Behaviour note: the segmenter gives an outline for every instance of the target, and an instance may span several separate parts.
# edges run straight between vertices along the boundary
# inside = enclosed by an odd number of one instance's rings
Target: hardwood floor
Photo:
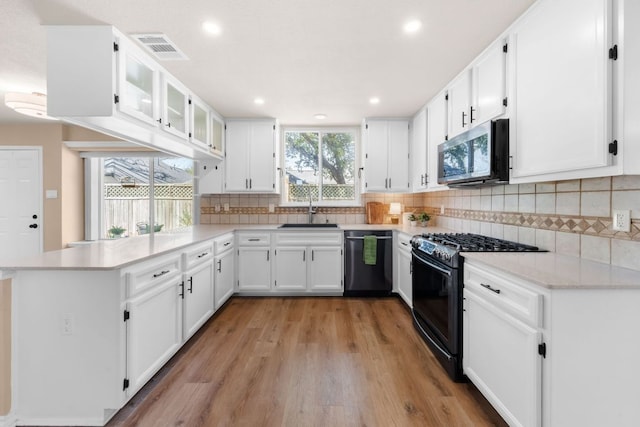
[[[445,426],[507,426],[504,422],[471,384],[452,383],[414,329],[409,311],[398,298],[370,299],[331,297],[253,298],[237,297],[231,299],[183,348],[112,420],[107,426]]]

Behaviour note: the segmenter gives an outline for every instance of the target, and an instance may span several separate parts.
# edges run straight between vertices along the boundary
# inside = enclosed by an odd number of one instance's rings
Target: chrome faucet
[[[308,223],[311,224],[313,223],[313,216],[316,212],[316,210],[313,206],[312,204],[312,200],[311,185],[309,185],[308,188],[309,199],[308,218]]]

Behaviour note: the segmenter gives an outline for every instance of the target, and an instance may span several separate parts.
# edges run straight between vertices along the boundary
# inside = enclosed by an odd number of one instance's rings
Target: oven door
[[[421,331],[426,340],[430,341],[431,347],[447,359],[459,354],[461,343],[461,300],[460,287],[458,281],[458,270],[447,266],[426,255],[414,250],[412,254],[413,272],[412,276],[413,308],[416,325]]]

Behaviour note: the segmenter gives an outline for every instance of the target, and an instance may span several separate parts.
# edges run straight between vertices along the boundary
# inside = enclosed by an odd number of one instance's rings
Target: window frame
[[[285,207],[293,207],[308,206],[309,202],[293,202],[286,200],[287,194],[285,188],[287,176],[286,161],[286,132],[315,132],[319,134],[319,143],[322,144],[322,140],[323,134],[330,133],[353,133],[355,147],[354,170],[354,200],[344,201],[325,201],[323,200],[313,201],[313,206],[324,207],[361,207],[360,166],[360,155],[361,145],[360,140],[361,129],[357,126],[287,126],[281,128],[280,135],[280,157],[282,160],[282,170],[279,178],[281,187],[280,202],[280,206]],[[319,151],[321,153],[322,145]]]
[[[154,171],[153,162],[156,158],[169,158],[178,156],[162,152],[84,152],[80,154],[85,161],[85,241],[105,241],[112,240],[104,237],[102,233],[104,217],[103,213],[104,203],[104,159],[114,157],[144,158],[150,162],[149,175],[149,223],[155,223]],[[196,180],[195,174],[192,178],[192,184],[194,188],[194,196],[191,201],[192,205],[193,225],[197,224],[196,209],[200,208],[195,196]],[[148,235],[152,237],[155,233],[154,227],[150,227]],[[195,171],[197,167],[196,160],[192,159]]]

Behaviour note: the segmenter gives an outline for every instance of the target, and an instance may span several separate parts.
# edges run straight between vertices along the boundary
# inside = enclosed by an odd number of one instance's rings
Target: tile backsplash
[[[385,203],[400,202],[406,212],[427,211],[432,217],[431,223],[463,232],[473,232],[534,245],[548,250],[633,269],[640,270],[640,176],[622,176],[542,183],[498,186],[479,189],[459,189],[425,193],[403,194],[362,194],[362,207],[319,207],[313,221],[347,224],[365,223],[365,204],[372,201]],[[308,222],[307,207],[281,207],[279,195],[207,195],[201,197],[200,222],[204,224],[259,224],[304,223]],[[612,230],[612,212],[619,209],[630,210],[632,220],[630,233]],[[269,212],[269,204],[274,205],[274,212]],[[229,211],[224,211],[224,204],[229,204]],[[389,216],[385,216],[385,222],[390,222]]]
[[[439,225],[461,231],[479,233],[535,245],[547,250],[633,269],[640,270],[640,176],[624,176],[529,184],[498,186],[479,189],[463,189],[425,193],[423,202],[429,213],[436,214]],[[631,231],[627,233],[611,229],[613,210],[631,210]],[[439,215],[443,208],[445,214]]]

